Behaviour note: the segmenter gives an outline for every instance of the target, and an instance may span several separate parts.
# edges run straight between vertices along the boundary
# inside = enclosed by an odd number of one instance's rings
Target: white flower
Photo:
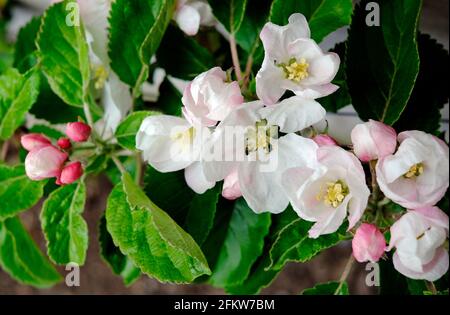
[[[282,97],[286,90],[290,90],[296,94],[308,98],[317,98],[328,95],[334,92],[338,87],[330,83],[335,76],[338,70],[340,62],[339,56],[334,53],[330,53],[324,54],[320,48],[310,37],[310,32],[309,27],[305,18],[302,14],[297,13],[290,16],[288,25],[284,26],[279,26],[269,22],[264,27],[260,35],[265,51],[265,56],[262,67],[256,77],[256,88],[258,97],[267,105],[274,104]]]
[[[437,207],[427,207],[414,210],[410,210],[397,221],[391,228],[391,237],[388,250],[396,248],[393,258],[394,267],[401,273],[406,276],[413,279],[424,279],[430,281],[435,281],[440,278],[447,272],[449,264],[448,250],[446,250],[444,244],[448,236],[449,226],[449,217]]]
[[[397,151],[394,155],[389,155],[379,160],[376,167],[377,181],[382,191],[386,197],[406,208],[413,209],[434,205],[444,196],[449,184],[449,148],[443,141],[432,135],[419,131],[406,131],[398,134],[398,140],[400,145]]]
[[[215,126],[218,121],[223,121],[233,108],[242,104],[244,100],[240,90],[239,84],[235,81],[228,83],[226,81],[226,73],[217,66],[199,75],[185,88],[182,99],[184,116],[194,125],[211,126]]]
[[[209,143],[209,150],[204,151],[204,169],[206,178],[212,181],[220,181],[237,169],[238,183],[243,196],[252,210],[257,213],[267,212],[279,213],[285,210],[289,202],[280,183],[282,173],[285,169],[297,166],[307,166],[315,164],[317,144],[310,139],[304,138],[295,134],[289,134],[277,139],[277,126],[268,125],[268,121],[259,112],[263,106],[262,102],[257,101],[241,105],[230,113],[227,118],[218,125]],[[209,155],[214,155],[211,151],[218,152],[218,147],[223,149],[217,158],[213,159]]]
[[[198,128],[194,127],[186,120],[180,117],[164,115],[147,117],[142,123],[136,137],[136,148],[142,151],[143,159],[160,172],[171,172],[185,169],[185,178],[188,185],[197,193],[202,194],[208,189],[213,187],[215,183],[206,179],[203,173],[203,167],[201,161],[201,152],[203,144],[210,135],[208,128]]]
[[[176,8],[174,15],[174,19],[177,23],[181,30],[189,36],[193,36],[197,34],[199,30],[200,26],[214,26],[216,21],[212,13],[212,9],[206,1],[200,0],[178,0]]]
[[[367,205],[370,192],[366,184],[364,171],[360,162],[354,155],[337,146],[323,146],[318,149],[317,153],[318,163],[312,166],[292,168],[285,171],[282,178],[282,183],[294,209],[301,218],[308,221],[316,222],[309,232],[309,236],[314,238],[337,231],[347,216],[349,221],[349,229],[353,227],[360,219]]]

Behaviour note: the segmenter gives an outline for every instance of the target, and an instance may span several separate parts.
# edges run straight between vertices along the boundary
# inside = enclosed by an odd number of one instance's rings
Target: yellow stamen
[[[326,183],[326,190],[325,193],[323,187],[322,187],[316,198],[318,201],[322,200],[327,206],[331,206],[336,209],[342,203],[345,198],[349,193],[349,189],[343,181],[339,180],[335,182],[330,182]]]
[[[403,176],[406,178],[410,179],[415,178],[421,175],[424,171],[424,167],[422,163],[417,163],[410,167],[410,168]]]
[[[191,145],[193,141],[195,135],[195,131],[194,127],[190,127],[190,128],[184,131],[175,133],[171,135],[171,140],[179,142],[184,148],[189,148]]]
[[[286,78],[297,83],[306,78],[309,76],[308,70],[309,66],[309,63],[307,63],[305,58],[301,58],[298,62],[296,58],[292,58],[287,65],[285,64],[280,64],[280,65],[283,69],[285,73]]]
[[[265,152],[269,153],[271,149],[271,139],[277,136],[277,127],[268,125],[267,120],[263,119],[263,120],[257,122],[254,127],[248,128],[246,135],[246,146],[247,154],[250,152],[256,152],[260,149],[266,150]]]
[[[93,80],[95,81],[94,85],[96,89],[100,89],[103,88],[106,81],[109,75],[109,74],[106,68],[102,65],[97,65],[99,66],[93,66]]]

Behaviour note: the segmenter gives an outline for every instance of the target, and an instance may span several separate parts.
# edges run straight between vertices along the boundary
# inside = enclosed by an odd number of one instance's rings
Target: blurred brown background
[[[97,223],[105,208],[107,195],[111,189],[109,182],[104,178],[93,178],[88,184],[88,199],[84,216],[89,225],[90,241],[86,264],[80,269],[81,275],[81,286],[70,288],[63,283],[50,289],[36,289],[18,284],[0,269],[0,294],[223,294],[222,290],[213,288],[207,285],[177,285],[163,284],[144,276],[133,285],[128,288],[123,285],[121,278],[115,276],[105,263],[100,258],[97,238]],[[310,262],[303,264],[289,264],[281,273],[271,286],[263,290],[262,294],[298,294],[304,289],[312,286],[317,283],[338,280],[351,253],[351,243],[344,243],[322,253]],[[423,32],[428,33],[441,42],[448,50],[449,8],[449,0],[424,0],[423,12],[420,27]],[[45,252],[45,240],[40,229],[39,218],[41,203],[21,215],[24,223],[41,249]],[[375,294],[377,289],[365,286],[366,271],[363,264],[355,264],[349,277],[349,285],[351,294]],[[448,105],[443,113],[444,123],[448,123]],[[67,274],[63,267],[59,269],[62,275]]]

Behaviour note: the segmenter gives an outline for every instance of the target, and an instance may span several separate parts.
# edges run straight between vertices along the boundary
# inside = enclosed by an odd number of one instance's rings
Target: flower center
[[[326,182],[326,188],[322,187],[320,192],[316,197],[318,201],[322,200],[327,206],[331,206],[336,209],[340,205],[341,205],[346,196],[350,193],[347,185],[343,181],[339,180],[335,182]]]
[[[417,163],[410,167],[410,168],[403,176],[408,179],[416,178],[417,177],[421,175],[424,171],[424,167],[422,163]]]
[[[93,78],[95,82],[94,85],[96,89],[102,89],[104,86],[109,74],[108,73],[107,69],[102,65],[97,65],[99,66],[93,66]]]
[[[190,127],[190,128],[184,131],[175,133],[176,134],[171,135],[171,139],[180,143],[180,144],[183,148],[187,148],[191,146],[193,139],[195,135],[195,131],[194,127]]]
[[[279,65],[283,70],[287,79],[295,82],[299,82],[309,76],[308,70],[309,66],[309,63],[307,63],[305,58],[301,58],[298,62],[296,58],[292,58],[293,59],[290,59],[288,64],[283,63]]]
[[[245,138],[246,144],[246,152],[247,156],[250,152],[256,152],[260,149],[263,149],[266,153],[270,152],[272,148],[271,143],[271,139],[276,138],[278,131],[278,127],[274,126],[268,125],[267,120],[263,119],[255,123],[255,127],[251,127],[247,130]]]

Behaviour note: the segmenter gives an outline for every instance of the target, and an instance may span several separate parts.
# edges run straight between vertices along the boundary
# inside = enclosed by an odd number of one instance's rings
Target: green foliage
[[[352,103],[362,120],[372,119],[379,120],[391,125],[397,121],[407,104],[413,89],[419,69],[419,57],[416,38],[418,22],[421,4],[421,0],[404,0],[394,1],[384,0],[378,2],[380,6],[380,13],[382,20],[379,27],[366,25],[367,12],[365,8],[367,1],[363,1],[357,6],[349,34],[347,48],[346,71],[349,89],[352,99]]]
[[[140,88],[143,82],[147,79],[149,72],[149,65],[151,58],[157,50],[165,31],[171,19],[175,4],[175,0],[145,0],[139,1],[117,0],[112,5],[111,14],[109,19],[110,27],[109,56],[111,60],[111,67],[115,71],[122,81],[133,87],[133,96],[138,96],[140,92]]]
[[[213,12],[216,17],[225,27],[232,35],[236,34],[239,30],[242,24],[245,14],[246,10],[247,0],[208,0],[208,1],[212,8]]]
[[[143,272],[163,282],[187,283],[202,275],[211,273],[204,255],[194,240],[163,211],[153,203],[133,181],[128,174],[123,174],[122,181],[113,190],[108,200],[106,213],[107,227],[116,245],[120,248],[121,252],[131,258],[135,264]]]
[[[33,240],[23,226],[18,218],[15,217],[0,221],[0,264],[3,270],[7,272],[11,277],[24,284],[40,288],[51,287],[63,279],[40,251]]]
[[[86,188],[83,181],[79,181],[70,185],[62,186],[51,193],[43,205],[40,217],[43,231],[47,241],[48,255],[56,264],[64,265],[74,261],[79,265],[83,265],[85,261],[88,244],[88,231],[87,224],[81,215],[84,210],[86,195]]]
[[[315,285],[313,288],[305,289],[302,293],[302,295],[349,295],[349,292],[347,283],[345,282],[339,283],[341,282],[327,282],[329,283],[324,283]]]
[[[20,165],[12,167],[6,165],[0,164],[0,198],[1,202],[0,213],[0,221],[14,216],[20,212],[29,209],[37,203],[43,195],[43,189],[47,181],[32,181],[26,176],[24,166]]]
[[[99,234],[100,252],[101,256],[115,274],[122,277],[125,285],[128,286],[132,285],[135,281],[139,279],[141,275],[140,269],[135,266],[131,259],[121,253],[119,248],[115,246],[112,238],[110,234],[107,230],[106,223],[106,219],[104,215],[100,218],[99,230]]]
[[[26,114],[37,99],[39,88],[39,75],[36,71],[31,70],[22,76],[16,69],[10,68],[4,74],[0,76],[0,140],[6,140],[11,137],[17,128],[23,123]]]
[[[264,243],[264,239],[269,231],[271,220],[269,213],[260,214],[256,214],[249,208],[244,199],[241,198],[235,203],[224,241],[221,247],[217,261],[213,269],[213,273],[209,281],[212,285],[226,288],[235,286],[243,283],[249,274],[251,267],[262,252]]]
[[[311,32],[311,37],[316,41],[320,43],[325,36],[339,28],[350,24],[352,13],[352,0],[274,0],[272,6],[270,16],[270,21],[279,25],[284,25],[288,23],[288,18],[294,13],[302,13],[307,18]]]
[[[41,22],[41,17],[35,17],[20,30],[15,47],[14,56],[14,67],[18,69],[22,74],[35,66],[38,60],[36,54],[37,47],[35,41],[37,37],[40,28]]]
[[[45,75],[52,89],[64,102],[73,106],[82,107],[84,103],[89,103],[88,92],[90,80],[90,65],[88,53],[88,45],[85,38],[84,29],[82,25],[69,25],[66,21],[69,11],[66,10],[66,6],[69,1],[55,4],[46,11],[43,16],[41,28],[37,41],[37,45],[39,49],[40,60],[40,64]]]

